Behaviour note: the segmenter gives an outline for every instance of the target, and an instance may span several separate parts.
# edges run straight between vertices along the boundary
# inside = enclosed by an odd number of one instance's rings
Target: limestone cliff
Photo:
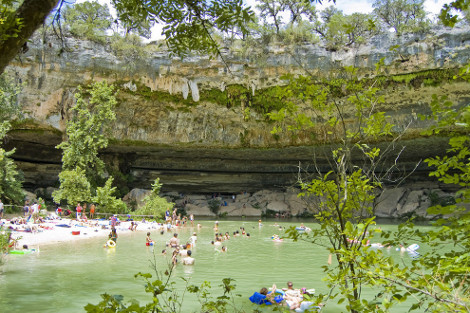
[[[9,66],[9,71],[25,85],[20,100],[25,109],[27,122],[17,125],[7,138],[7,147],[16,147],[15,159],[25,174],[27,188],[45,187],[57,184],[57,174],[60,169],[60,153],[54,148],[61,140],[77,86],[95,80],[106,80],[115,84],[118,91],[117,121],[114,126],[114,140],[103,156],[114,168],[133,177],[128,183],[130,188],[148,188],[155,177],[160,177],[165,189],[186,192],[211,192],[234,193],[267,189],[283,189],[296,182],[299,164],[303,167],[311,163],[314,153],[319,167],[328,167],[325,158],[331,148],[330,143],[304,136],[294,139],[274,139],[270,132],[272,126],[267,121],[262,109],[270,88],[286,83],[280,78],[284,74],[309,74],[318,77],[334,78],[341,66],[357,66],[363,78],[371,77],[376,62],[384,58],[387,70],[382,91],[385,101],[381,109],[391,116],[398,130],[411,123],[411,129],[400,145],[407,146],[401,156],[404,172],[412,169],[419,160],[442,153],[446,138],[421,138],[418,131],[426,125],[414,118],[416,113],[427,112],[431,94],[448,95],[451,101],[460,104],[466,103],[470,94],[470,84],[451,79],[470,58],[470,28],[438,29],[430,34],[409,34],[397,38],[392,34],[375,37],[368,43],[357,47],[335,52],[328,51],[320,45],[305,44],[293,47],[273,44],[269,46],[254,45],[246,47],[236,43],[222,49],[225,64],[221,58],[211,59],[205,56],[194,56],[183,60],[169,55],[155,44],[148,45],[140,55],[126,55],[115,51],[109,46],[68,38],[63,43],[56,39],[38,35],[28,44],[29,50]],[[418,166],[418,170],[411,180],[422,180],[427,178],[427,169]]]

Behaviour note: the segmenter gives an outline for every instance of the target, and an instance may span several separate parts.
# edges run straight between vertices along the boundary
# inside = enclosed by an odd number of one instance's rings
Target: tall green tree
[[[404,233],[417,235],[421,241],[432,248],[417,259],[414,267],[423,269],[408,279],[405,285],[419,301],[415,307],[424,308],[430,312],[468,312],[470,308],[470,241],[469,235],[470,229],[470,106],[466,105],[456,106],[444,96],[439,97],[434,95],[430,104],[432,115],[422,117],[435,122],[424,135],[433,136],[445,135],[450,137],[446,156],[430,158],[425,160],[433,170],[430,175],[442,183],[459,188],[453,201],[445,201],[438,199],[436,204],[428,209],[428,213],[439,217],[432,223],[435,227],[427,231],[416,232],[413,228],[404,228]],[[458,78],[470,81],[469,69],[470,64],[462,69]],[[436,300],[428,303],[426,298],[432,298]]]
[[[373,3],[374,13],[388,28],[392,28],[398,35],[400,35],[406,32],[420,32],[427,31],[430,26],[430,22],[427,18],[424,9],[424,0],[377,0]]]
[[[94,82],[88,90],[79,86],[79,91],[75,95],[76,103],[71,110],[71,117],[66,126],[66,133],[67,139],[56,147],[63,150],[62,163],[62,171],[59,176],[60,180],[60,188],[53,193],[54,201],[59,202],[65,198],[70,205],[76,204],[76,196],[80,195],[80,201],[89,201],[104,173],[104,162],[100,159],[98,154],[100,149],[107,147],[109,138],[115,118],[114,112],[116,101],[113,86],[109,86],[106,82]],[[81,181],[79,184],[77,180]]]
[[[91,2],[87,2],[77,3],[71,6],[66,7],[63,13],[63,17],[65,22],[65,26],[69,28],[70,32],[77,37],[99,42],[105,42],[106,32],[110,27],[112,22],[112,17],[109,11],[107,4],[101,4],[95,1]]]
[[[331,9],[321,13],[323,23],[316,23],[317,27],[315,29],[325,41],[327,48],[333,50],[337,50],[346,47],[363,43],[372,36],[377,33],[376,23],[371,15],[360,13],[354,13],[350,15],[343,15],[342,12],[335,9]]]
[[[270,113],[269,117],[276,123],[273,133],[282,136],[290,132],[299,136],[303,133],[310,133],[315,137],[322,133],[322,140],[337,143],[331,151],[329,171],[323,172],[316,166],[317,171],[311,174],[313,178],[302,178],[298,181],[302,189],[301,196],[306,200],[309,208],[319,222],[319,228],[302,238],[327,249],[335,260],[332,265],[324,267],[331,296],[318,295],[317,302],[335,298],[338,304],[344,303],[346,310],[350,312],[386,312],[394,302],[403,301],[406,297],[401,295],[402,290],[400,285],[387,282],[386,277],[401,270],[389,256],[369,248],[367,243],[381,231],[375,228],[374,207],[374,199],[385,178],[376,170],[385,154],[394,152],[389,147],[382,149],[373,146],[372,142],[398,136],[392,132],[393,127],[384,112],[379,110],[383,97],[378,95],[379,89],[358,79],[356,68],[346,67],[338,79],[318,82],[312,77],[304,77],[290,78],[290,84],[278,90],[278,94],[285,106],[279,111]],[[371,288],[376,291],[375,299],[364,298],[361,291],[365,288]],[[298,239],[299,235],[294,227],[287,232],[293,239]]]
[[[285,9],[285,5],[283,1],[277,0],[260,0],[257,7],[260,12],[260,16],[265,22],[274,26],[276,34],[279,34],[281,28],[284,24],[282,17],[282,13]]]
[[[316,14],[316,9],[314,5],[308,0],[303,0],[299,1],[295,0],[283,0],[285,7],[285,11],[289,12],[290,18],[289,24],[295,24],[300,23],[303,19],[313,21]]]
[[[22,88],[16,84],[7,73],[5,73],[0,76],[0,198],[5,199],[5,202],[15,203],[19,203],[23,200],[24,194],[22,187],[23,178],[17,169],[16,165],[11,157],[14,154],[15,150],[7,151],[1,147],[4,139],[11,127],[11,122],[12,120],[21,118],[21,107],[16,97]]]

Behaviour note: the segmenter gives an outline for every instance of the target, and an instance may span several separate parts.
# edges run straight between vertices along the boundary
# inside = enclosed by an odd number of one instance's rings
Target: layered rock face
[[[392,34],[377,37],[367,44],[337,52],[330,52],[318,45],[307,44],[291,47],[279,45],[242,47],[235,44],[223,51],[224,60],[198,56],[185,59],[170,58],[167,52],[152,44],[145,48],[148,57],[119,56],[108,46],[68,38],[62,43],[53,38],[34,37],[28,51],[7,68],[24,86],[20,99],[29,120],[10,132],[6,142],[6,148],[16,147],[15,159],[25,174],[27,189],[57,185],[57,175],[60,170],[60,151],[54,148],[61,140],[78,85],[103,80],[114,83],[118,92],[117,120],[113,129],[113,142],[101,155],[113,168],[134,178],[129,181],[129,188],[149,188],[155,177],[160,177],[164,190],[188,193],[226,193],[255,192],[259,190],[283,190],[295,184],[299,174],[313,168],[313,164],[323,171],[327,170],[333,144],[322,140],[323,129],[319,128],[315,140],[308,136],[275,139],[270,132],[273,127],[259,108],[252,107],[271,87],[285,84],[282,74],[311,75],[319,78],[336,77],[341,66],[357,66],[362,77],[372,77],[376,62],[384,57],[387,74],[395,77],[381,92],[386,101],[379,107],[391,117],[397,131],[408,129],[403,141],[395,145],[395,154],[391,154],[389,165],[394,162],[396,154],[400,153],[400,170],[409,173],[423,158],[443,154],[447,138],[428,138],[419,136],[419,131],[428,124],[415,118],[417,113],[427,113],[432,94],[445,95],[456,104],[466,103],[470,94],[470,84],[445,78],[450,77],[470,59],[470,33],[468,28],[450,29],[435,29],[432,34],[413,34],[397,38]],[[409,182],[427,180],[428,169],[420,164]]]

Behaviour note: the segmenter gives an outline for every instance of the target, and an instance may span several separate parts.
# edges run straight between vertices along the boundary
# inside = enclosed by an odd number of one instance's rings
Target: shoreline
[[[23,249],[23,245],[27,245],[29,249],[36,249],[41,246],[87,239],[92,238],[107,238],[111,229],[109,220],[101,220],[95,219],[84,222],[80,222],[70,218],[66,218],[47,220],[41,223],[11,224],[11,218],[6,219],[1,219],[2,230],[11,228],[11,236],[16,242],[14,250],[19,250]],[[118,233],[124,233],[139,232],[160,229],[164,226],[155,222],[138,222],[137,228],[133,231],[130,230],[131,221],[120,221],[119,225],[115,226]],[[31,231],[24,231],[27,229],[31,229]]]

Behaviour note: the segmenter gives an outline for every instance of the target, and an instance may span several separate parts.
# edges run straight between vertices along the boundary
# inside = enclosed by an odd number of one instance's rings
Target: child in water
[[[147,233],[146,242],[146,246],[152,246],[154,245],[154,241],[150,238],[150,232]]]
[[[115,242],[116,244],[117,240],[117,236],[118,238],[116,231],[117,230],[113,227],[109,235],[108,234],[109,239]]]

